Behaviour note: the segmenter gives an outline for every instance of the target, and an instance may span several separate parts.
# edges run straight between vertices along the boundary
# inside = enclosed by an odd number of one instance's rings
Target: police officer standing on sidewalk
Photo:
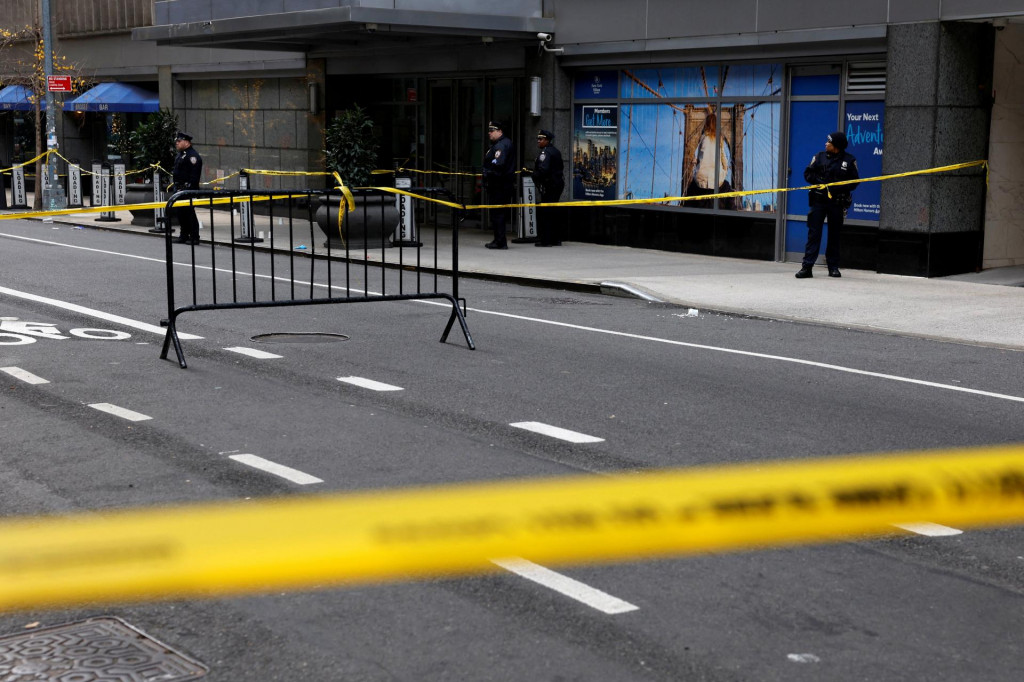
[[[192,146],[192,136],[182,131],[176,133],[175,146],[178,153],[175,159],[172,174],[173,183],[172,192],[184,190],[200,189],[200,184],[203,162],[201,157]],[[181,230],[177,242],[194,245],[199,243],[199,224],[193,207],[189,205],[173,208]]]
[[[516,163],[514,146],[511,140],[504,135],[503,124],[499,121],[491,121],[488,126],[488,136],[492,144],[484,156],[482,186],[486,193],[486,204],[511,204],[514,192]],[[510,208],[491,208],[490,213],[491,225],[493,232],[493,240],[484,246],[489,249],[507,249],[506,225]]]
[[[809,193],[810,210],[807,221],[808,237],[801,269],[796,273],[795,278],[813,278],[812,268],[818,256],[824,223],[827,219],[828,231],[826,259],[829,277],[842,277],[839,269],[841,237],[846,211],[852,202],[850,194],[857,186],[858,182],[824,189],[812,189]],[[810,184],[823,184],[859,179],[859,174],[855,157],[846,153],[847,139],[843,132],[837,131],[828,136],[824,151],[814,156],[804,172],[804,179]]]
[[[540,153],[536,159],[532,176],[538,192],[540,203],[545,204],[558,202],[564,189],[564,166],[561,153],[553,144],[554,134],[546,130],[540,130],[537,135],[537,143]],[[537,224],[537,240],[534,245],[540,247],[560,246],[561,242],[557,227],[554,223],[554,213],[556,209],[552,207],[538,207],[536,214]]]

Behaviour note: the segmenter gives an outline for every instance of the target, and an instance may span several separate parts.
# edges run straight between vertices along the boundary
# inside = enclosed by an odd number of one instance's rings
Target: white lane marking
[[[745,356],[787,362],[893,381],[1024,403],[1024,397],[979,390],[964,387],[921,380],[784,356],[780,356],[673,340],[585,326],[483,309],[468,308],[477,313],[620,337]],[[162,263],[164,259],[159,259],[66,244],[1,233],[0,236],[46,244]],[[451,303],[429,300],[415,300],[416,303],[450,308]],[[310,285],[307,281],[294,280],[297,285]],[[342,291],[347,289],[334,284],[331,288]],[[328,288],[326,284],[312,283],[315,287]],[[255,275],[260,279],[273,279],[267,275]],[[282,281],[291,281],[284,277],[277,276],[273,278]],[[207,266],[196,265],[196,269],[212,269]],[[178,266],[189,267],[189,264],[175,262]],[[231,273],[230,270],[218,268],[219,272]],[[179,338],[190,338],[179,331]],[[376,295],[367,289],[365,295]],[[252,276],[248,273],[238,272],[238,274]],[[352,287],[351,291],[361,291]]]
[[[108,403],[95,403],[88,406],[100,411],[132,421],[140,421],[152,419],[150,416]]]
[[[282,465],[252,454],[239,454],[228,457],[230,459],[278,476],[300,485],[307,485],[311,484],[322,483],[323,480],[295,469]]]
[[[638,610],[639,607],[564,575],[524,559],[516,557],[501,559],[495,559],[491,562],[511,572],[583,603],[604,613],[614,615]]]
[[[283,357],[283,356],[255,349],[243,347],[228,347],[223,349],[225,350],[237,353],[259,359],[274,359]]]
[[[590,327],[500,312],[470,308],[473,312],[579,330],[671,345],[719,352],[804,365],[876,378],[919,385],[988,397],[1024,403],[1024,397],[979,390],[958,386],[927,381],[802,359],[706,345]],[[449,306],[451,305],[434,301],[416,301],[429,304]]]
[[[891,525],[910,532],[925,536],[934,537],[952,536],[962,534],[964,531],[954,528],[929,522],[911,522],[907,523],[895,523]]]
[[[382,392],[391,391],[399,391],[404,390],[404,388],[384,383],[361,377],[351,376],[347,377],[337,377],[338,381],[350,384],[356,386]]]
[[[0,367],[0,371],[5,372],[15,378],[29,384],[46,384],[51,382],[20,368],[12,366],[10,367]]]
[[[538,422],[532,421],[530,422],[523,422],[511,423],[510,426],[522,429],[555,438],[575,443],[590,443],[603,442],[604,439]]]
[[[45,304],[118,324],[132,328],[165,336],[166,328],[107,313],[68,302],[19,291],[4,287],[0,287],[0,294],[5,294],[14,297]],[[202,339],[204,337],[178,332],[179,339],[192,340]]]

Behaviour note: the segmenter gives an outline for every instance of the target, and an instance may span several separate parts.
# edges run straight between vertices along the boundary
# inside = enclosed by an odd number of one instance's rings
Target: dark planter
[[[148,183],[127,183],[125,199],[126,204],[153,203],[153,185]],[[155,211],[151,209],[129,209],[132,216],[131,224],[136,226],[155,227]]]
[[[342,251],[346,248],[353,250],[391,248],[391,239],[399,224],[399,216],[394,194],[365,190],[355,195],[355,211],[349,211],[345,218],[342,228],[345,242],[339,237],[338,222],[338,213],[341,200],[341,194],[324,195],[320,197],[320,205],[315,214],[316,222],[327,238],[323,245],[333,250]]]

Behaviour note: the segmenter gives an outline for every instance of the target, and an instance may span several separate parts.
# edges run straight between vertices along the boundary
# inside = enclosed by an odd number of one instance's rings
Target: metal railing
[[[451,302],[452,310],[440,340],[444,344],[454,324],[458,320],[469,349],[476,349],[465,320],[465,300],[459,297],[458,234],[461,210],[450,211],[451,245],[451,268],[444,278],[438,261],[440,229],[433,229],[433,260],[423,263],[422,250],[402,239],[397,222],[399,211],[394,195],[382,192],[351,190],[355,200],[354,211],[339,191],[309,190],[270,192],[243,190],[189,190],[176,192],[166,200],[167,227],[183,208],[193,207],[202,226],[201,241],[176,252],[173,228],[165,230],[168,317],[161,323],[168,328],[160,357],[165,360],[172,345],[181,368],[187,367],[177,328],[178,318],[186,312],[361,302],[443,299]],[[445,189],[415,188],[417,195],[446,194]],[[175,262],[175,255],[187,254],[184,262]],[[243,217],[253,222],[243,227]],[[263,240],[252,239],[258,232]]]

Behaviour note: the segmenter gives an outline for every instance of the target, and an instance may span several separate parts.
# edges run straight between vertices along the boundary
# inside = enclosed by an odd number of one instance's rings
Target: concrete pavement
[[[813,279],[798,280],[793,277],[800,264],[733,259],[642,249],[569,242],[560,247],[538,248],[529,243],[513,244],[505,251],[487,250],[482,245],[490,239],[490,231],[464,227],[460,233],[459,265],[463,276],[625,295],[636,295],[698,309],[774,319],[780,319],[1024,350],[1024,266],[994,269],[980,273],[933,279],[879,274],[871,271],[844,269],[842,278],[828,278],[825,268],[816,268]],[[425,266],[451,271],[451,230],[421,229],[419,256]],[[323,236],[318,229],[298,229],[290,242],[281,224],[274,228],[276,250],[300,249],[303,253],[324,253]],[[130,225],[131,214],[120,212],[121,222],[100,222],[96,213],[54,218],[58,224],[146,233],[149,228]],[[392,249],[370,251],[369,260],[415,261],[417,248]],[[269,234],[269,220],[258,216],[254,232]],[[231,239],[225,224],[214,229],[217,242]],[[202,239],[209,239],[209,225],[204,228]],[[270,248],[266,241],[255,248]]]

